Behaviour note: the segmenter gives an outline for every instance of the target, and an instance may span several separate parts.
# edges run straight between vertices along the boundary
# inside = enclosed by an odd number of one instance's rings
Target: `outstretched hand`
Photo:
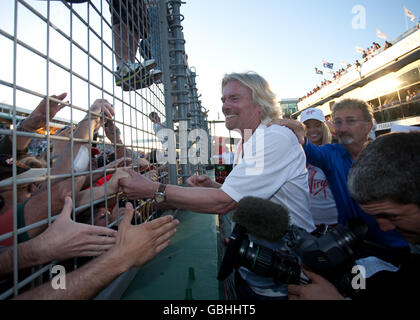
[[[107,119],[108,119],[112,120],[115,114],[115,112],[112,105],[105,99],[98,99],[94,101],[89,110],[90,114],[90,118],[91,120],[95,120],[95,124],[94,128],[95,132],[102,124],[102,111],[105,117],[103,121],[104,121],[104,123],[108,121]],[[89,119],[89,114],[86,114],[85,119]]]
[[[205,175],[192,175],[194,176],[190,176],[186,181],[187,184],[192,187],[212,187],[212,181],[209,176]]]
[[[124,193],[128,198],[133,200],[137,199],[141,199],[152,198],[158,187],[158,183],[151,180],[143,175],[139,174],[132,170],[127,168],[121,168],[130,175],[126,177],[120,179],[119,182],[120,187],[122,187]]]
[[[139,225],[131,225],[134,212],[132,204],[128,201],[125,208],[124,217],[119,226],[116,244],[110,253],[116,255],[125,266],[126,270],[135,266],[140,266],[155,256],[169,245],[169,239],[175,235],[176,231],[176,226],[180,223],[170,215],[158,218],[149,222],[143,223]]]
[[[25,130],[33,132],[40,128],[44,127],[46,125],[47,103],[47,98],[44,98],[39,104],[32,112],[27,119],[24,120],[23,125]],[[54,117],[60,110],[66,106],[66,103],[62,103],[62,101],[67,95],[67,93],[63,93],[59,95],[53,95],[49,97],[49,121],[51,121]]]
[[[130,174],[122,168],[118,168],[111,178],[107,184],[107,191],[110,195],[119,191],[119,183],[120,179],[130,177]]]
[[[120,158],[111,162],[105,166],[105,170],[106,169],[121,167],[125,167],[131,165],[132,161],[132,158],[128,157],[124,157]]]
[[[310,271],[304,268],[305,273],[312,282],[307,285],[288,285],[289,300],[343,300],[344,298],[332,284],[327,280],[321,276]]]
[[[120,137],[121,133],[118,127],[116,126],[114,121],[112,120],[107,119],[105,122],[104,130],[107,137],[112,143],[122,143],[122,141]]]
[[[98,256],[110,249],[116,243],[116,231],[108,228],[74,222],[71,218],[72,206],[72,198],[66,197],[63,209],[58,217],[48,229],[36,238],[38,240],[41,251],[46,256],[46,261],[59,260],[63,260],[74,257],[91,256]]]

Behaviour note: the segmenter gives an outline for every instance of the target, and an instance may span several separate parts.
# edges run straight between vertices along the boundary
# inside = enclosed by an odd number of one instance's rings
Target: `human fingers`
[[[196,177],[195,179],[196,176],[192,176],[190,177],[186,180],[186,182],[187,184],[192,187],[193,186],[195,186],[195,181]]]
[[[288,300],[301,300],[300,297],[301,296],[295,295],[293,295],[289,294],[288,296]]]
[[[56,95],[52,96],[59,100],[63,100],[67,95],[67,93],[65,92],[62,93],[57,96]]]
[[[164,225],[174,220],[174,217],[172,215],[168,215],[166,216],[160,217],[149,222],[147,222],[147,223],[152,230],[158,229]]]
[[[104,104],[104,112],[106,116],[107,117],[112,119],[115,114],[114,110],[110,104]]]
[[[124,163],[128,164],[127,165],[131,164],[132,159],[128,157],[124,157],[120,158],[111,162],[107,165],[106,166],[107,170],[109,168],[114,168],[122,166],[124,166]]]
[[[314,283],[324,282],[322,281],[326,280],[321,276],[317,274],[312,272],[304,266],[303,269],[304,272],[307,277]]]
[[[123,171],[128,173],[131,177],[135,176],[137,173],[133,170],[131,168],[127,168],[126,167],[122,168]]]
[[[83,243],[83,247],[86,248],[90,248],[89,250],[93,248],[97,248],[97,250],[102,250],[102,247],[109,247],[115,245],[117,239],[116,237],[112,237],[102,236],[90,235]]]
[[[130,173],[124,170],[122,169],[124,168],[118,168],[115,174],[116,174],[119,179],[124,178],[129,178],[131,177]]]
[[[133,205],[129,202],[127,202],[125,208],[124,217],[120,223],[119,228],[121,230],[123,230],[129,227],[131,224],[132,219],[134,214]]]
[[[179,221],[178,220],[174,220],[169,223],[165,224],[167,225],[162,226],[162,228],[158,230],[161,235],[156,239],[156,243],[158,246],[166,242],[175,235],[176,231],[177,231],[176,227],[179,223]]]
[[[119,159],[120,160],[117,165],[118,166],[128,166],[132,164],[132,158],[128,157],[124,157]]]
[[[297,285],[289,284],[287,287],[288,293],[289,295],[293,295],[298,296],[300,295],[303,287],[301,286],[303,285]]]
[[[155,253],[156,255],[162,251],[167,247],[169,246],[170,240],[167,240],[167,241],[160,244],[156,246],[155,251]]]
[[[113,108],[112,107],[110,103],[107,100],[103,99],[96,99],[92,105],[91,104],[90,111],[92,112],[97,116],[101,116],[102,114],[102,110],[103,108],[106,115],[107,113],[107,111],[111,113],[112,116],[113,113],[113,109],[112,111],[108,111]],[[111,119],[113,117],[111,116],[110,116]]]
[[[147,167],[150,165],[149,161],[143,158],[139,158],[136,162],[136,166],[138,166],[142,168]]]
[[[64,101],[62,101],[67,95],[67,93],[65,92],[61,94],[57,96],[58,95],[54,95],[50,97],[55,99],[56,100],[52,100],[51,99],[50,104],[58,108],[58,109],[62,109],[66,105],[62,103]],[[55,101],[58,100],[60,101]]]
[[[69,220],[71,215],[72,209],[72,199],[70,196],[66,196],[65,199],[63,208],[60,214],[60,218],[61,216],[64,218],[69,218]]]
[[[157,243],[163,242],[167,240],[172,237],[175,233],[176,232],[176,228],[179,224],[179,220],[175,219],[173,220],[163,224],[154,230],[155,236],[156,234],[156,239]]]
[[[272,125],[282,125],[283,123],[281,119],[273,119],[272,121],[267,124],[267,128],[268,127]]]
[[[64,99],[67,95],[67,93],[65,92],[59,95],[53,95],[50,97],[54,99],[53,101],[51,98],[51,102],[53,102],[57,104],[60,104]],[[59,101],[56,101],[57,100]]]
[[[127,178],[129,177],[125,178],[122,178],[118,180],[118,185],[123,188],[123,191],[125,187],[126,189],[129,184],[131,180],[131,178]]]
[[[86,224],[84,225],[88,227],[84,230],[91,235],[97,237],[95,238],[99,238],[101,237],[105,239],[109,238],[110,239],[109,237],[114,237],[117,235],[117,231],[114,230],[109,228],[98,226],[86,225]]]
[[[103,248],[96,250],[84,250],[80,252],[77,256],[84,257],[97,257],[105,253],[114,246],[112,245],[113,246],[109,246],[109,248]]]
[[[197,176],[198,183],[199,182],[204,182],[208,180],[208,176],[204,175],[199,175],[201,176]]]

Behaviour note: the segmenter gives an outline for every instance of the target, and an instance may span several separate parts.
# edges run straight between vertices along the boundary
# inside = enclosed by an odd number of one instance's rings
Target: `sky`
[[[352,63],[362,55],[355,51],[355,45],[366,49],[374,40],[383,46],[384,40],[376,37],[377,28],[391,40],[398,36],[415,24],[405,17],[403,7],[407,7],[416,17],[418,23],[420,16],[420,1],[416,0],[273,0],[185,0],[181,7],[181,12],[184,16],[182,23],[189,66],[195,68],[197,73],[197,87],[203,107],[209,110],[209,120],[225,120],[221,110],[221,92],[220,83],[224,74],[232,72],[256,71],[267,80],[278,99],[301,97],[311,90],[325,78],[314,72],[315,67],[322,69],[322,59],[334,64],[334,71],[341,67],[340,62]],[[58,67],[54,74],[54,78],[38,80],[45,72],[45,61],[21,49],[17,57],[17,83],[38,92],[45,92],[48,80],[50,92],[57,94],[68,90],[68,80],[56,81],[62,78],[69,79]],[[18,38],[45,54],[45,23],[33,15],[27,15],[26,10],[19,10]],[[12,42],[0,35],[0,79],[13,82],[13,51]],[[13,12],[14,0],[0,0],[0,28],[13,35]],[[53,1],[51,18],[55,24],[69,33],[68,12],[60,2]],[[68,42],[55,40],[48,53],[58,61],[68,66],[70,59]],[[73,68],[77,73],[86,74],[86,59],[77,60],[79,53],[76,48],[73,52]],[[78,87],[77,94],[72,97],[74,103],[81,105],[86,103],[78,100],[89,95],[85,86],[74,83]],[[73,36],[81,45],[86,45],[85,32],[74,32]],[[100,67],[93,64],[90,76],[94,81],[102,82],[96,76],[100,74]],[[25,0],[41,11],[45,1]],[[10,101],[10,90],[2,90],[0,101]],[[104,58],[110,65],[113,60],[112,53],[104,50]],[[113,83],[112,74],[107,74],[104,80],[106,85]],[[97,89],[91,88],[92,99],[101,94]],[[81,30],[82,25],[73,25],[74,30]],[[110,33],[104,35],[110,42]],[[89,46],[94,47],[98,43],[92,42]],[[90,23],[95,24],[97,19],[93,18]],[[57,38],[52,29],[51,37]]]
[[[196,0],[186,0],[186,4],[182,5],[181,12],[184,16],[183,26],[189,65],[196,67],[198,91],[201,95],[202,106],[210,110],[208,118],[224,120],[220,100],[221,94],[220,83],[225,73],[255,71],[265,78],[278,99],[285,98],[297,98],[303,96],[323,80],[324,76],[315,74],[314,68],[323,69],[322,60],[334,63],[334,71],[342,67],[339,62],[353,63],[362,56],[355,51],[355,46],[366,48],[376,41],[382,46],[385,40],[376,37],[376,29],[387,35],[387,40],[392,40],[407,30],[403,6],[407,7],[416,17],[415,23],[420,19],[420,1],[416,0],[339,0],[257,0],[214,0],[210,1]],[[409,29],[416,24],[407,19]]]

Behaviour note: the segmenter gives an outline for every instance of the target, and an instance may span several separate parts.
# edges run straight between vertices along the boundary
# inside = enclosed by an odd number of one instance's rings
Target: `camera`
[[[350,280],[350,276],[347,271],[350,266],[354,265],[353,256],[363,242],[368,227],[362,219],[353,219],[349,221],[348,226],[338,225],[327,233],[324,224],[311,233],[292,224],[280,242],[280,247],[275,250],[259,245],[249,239],[247,229],[239,224],[236,224],[230,236],[228,245],[218,275],[217,280],[225,280],[233,270],[242,266],[263,277],[271,277],[276,283],[297,284],[307,284],[308,280],[302,271],[302,264],[335,284],[340,289],[345,290]]]

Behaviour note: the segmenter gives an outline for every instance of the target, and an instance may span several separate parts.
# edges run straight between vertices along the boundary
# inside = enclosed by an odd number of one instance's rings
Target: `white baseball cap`
[[[300,118],[300,122],[304,123],[306,121],[310,119],[313,119],[318,120],[322,122],[325,122],[325,118],[323,113],[322,110],[314,108],[308,108],[302,112]]]

